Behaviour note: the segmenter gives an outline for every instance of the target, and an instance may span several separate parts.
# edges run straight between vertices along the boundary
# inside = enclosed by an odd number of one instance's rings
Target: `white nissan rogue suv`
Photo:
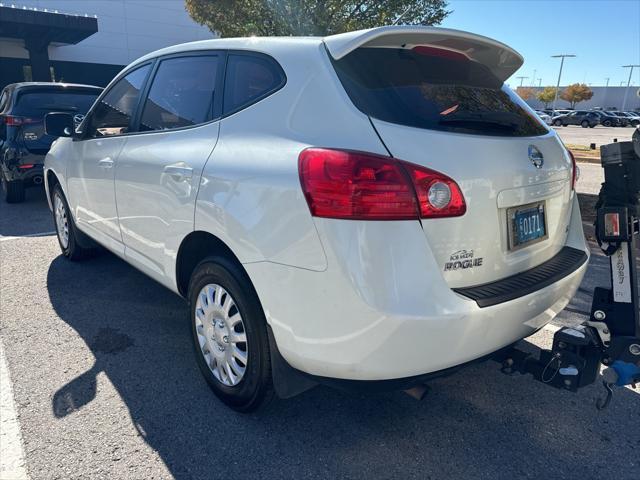
[[[212,389],[227,404],[240,411],[254,410],[273,394],[288,398],[318,383],[369,388],[409,388],[510,345],[540,329],[566,306],[581,282],[588,258],[575,191],[576,165],[556,134],[503,82],[522,65],[522,57],[508,46],[485,37],[443,28],[391,26],[318,38],[248,38],[208,40],[165,48],[134,61],[110,83],[76,130],[69,114],[52,113],[45,119],[49,133],[60,136],[46,158],[46,185],[63,255],[72,260],[83,258],[99,244],[188,300],[197,362]]]

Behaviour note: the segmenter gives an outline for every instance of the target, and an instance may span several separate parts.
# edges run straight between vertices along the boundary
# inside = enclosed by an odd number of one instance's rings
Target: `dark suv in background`
[[[624,126],[622,120],[614,114],[610,112],[598,110],[593,111],[600,117],[600,122],[603,126],[610,127],[615,127]]]
[[[26,186],[42,184],[43,165],[45,156],[55,138],[46,134],[44,130],[44,115],[50,112],[66,112],[74,114],[77,125],[103,89],[95,86],[73,84],[28,82],[11,84],[5,87],[0,94],[0,180],[2,184],[2,193],[5,200],[10,203],[23,202]]]
[[[557,116],[553,118],[553,126],[581,125],[584,129],[588,127],[592,128],[600,123],[600,117],[597,112],[585,111],[574,111],[567,114]]]

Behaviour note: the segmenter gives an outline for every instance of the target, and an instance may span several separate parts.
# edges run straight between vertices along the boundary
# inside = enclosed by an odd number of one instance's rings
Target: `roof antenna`
[[[408,13],[411,8],[411,6],[410,6],[399,16],[396,19],[392,24],[393,25],[397,25],[400,20]]]

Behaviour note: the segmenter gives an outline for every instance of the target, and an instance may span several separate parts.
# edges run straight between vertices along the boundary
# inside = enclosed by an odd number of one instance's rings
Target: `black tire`
[[[611,127],[612,125],[612,124],[610,120],[606,120],[603,122],[603,126],[607,127]]]
[[[1,184],[2,182],[2,191],[4,200],[8,203],[20,203],[24,202],[25,198],[25,189],[24,182],[20,180],[16,181],[7,181],[2,174]]]
[[[89,238],[77,229],[64,194],[59,184],[56,184],[51,195],[51,202],[53,207],[52,214],[58,240],[63,256],[73,261],[79,261],[93,256],[96,250]],[[66,217],[67,232],[68,238],[66,243],[61,237],[61,234],[56,217],[56,202],[57,198],[61,201]]]
[[[554,120],[553,123],[554,126],[561,126],[562,124],[563,123],[559,120]]]
[[[590,127],[588,128],[593,128],[597,125],[592,124],[588,126]]]
[[[212,257],[204,260],[196,267],[191,277],[188,292],[190,322],[192,329],[193,344],[197,363],[209,386],[220,400],[235,411],[242,412],[251,412],[267,405],[274,396],[269,345],[265,317],[257,295],[247,275],[238,264],[223,257]],[[219,285],[230,295],[242,319],[243,332],[246,336],[245,350],[247,354],[247,361],[243,375],[235,386],[226,385],[216,377],[207,362],[203,349],[208,349],[207,345],[200,346],[198,331],[196,324],[196,308],[199,294],[206,286],[213,284]]]
[[[587,120],[583,120],[581,123],[582,128],[588,128],[589,126],[589,122]]]

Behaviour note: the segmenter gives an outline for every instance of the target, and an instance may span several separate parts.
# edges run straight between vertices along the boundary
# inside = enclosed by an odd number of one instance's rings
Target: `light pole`
[[[640,67],[639,63],[633,65],[626,65],[621,67],[624,68],[630,68],[630,70],[627,85],[624,96],[621,110],[624,112],[626,107],[626,103],[630,85],[632,76],[632,74],[634,67]]]
[[[517,77],[516,78],[516,79],[520,79],[520,85],[518,86],[522,87],[523,85],[523,83],[524,79],[528,79],[530,77],[523,76],[519,76]]]
[[[542,80],[540,77],[538,80],[538,87],[541,88],[541,84]]]
[[[610,79],[610,77],[605,77],[606,83],[603,96],[603,104],[606,108],[606,102],[608,87]]]
[[[561,58],[561,63],[558,77],[554,100],[552,108],[554,112],[556,108],[557,97],[558,99],[559,88],[561,77],[564,61],[565,58],[571,58],[576,57],[576,55],[570,54],[561,54],[557,55],[554,55],[550,57],[553,58]]]
[[[533,75],[531,85],[531,87],[534,87],[535,86],[535,82],[537,70],[535,69],[534,68]]]

